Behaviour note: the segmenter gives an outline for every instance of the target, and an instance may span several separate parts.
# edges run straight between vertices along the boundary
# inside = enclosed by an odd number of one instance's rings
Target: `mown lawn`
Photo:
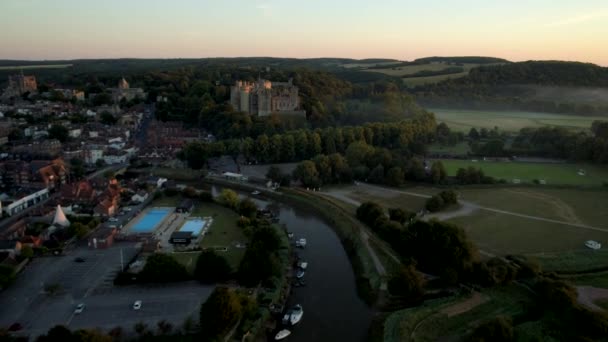
[[[241,228],[237,226],[238,214],[230,209],[224,207],[213,203],[198,203],[190,216],[195,217],[212,217],[213,221],[210,227],[201,242],[201,247],[206,248],[211,248],[215,249],[217,253],[223,256],[228,260],[232,267],[236,270],[245,252],[245,248],[236,248],[237,243],[245,244],[247,240]],[[228,251],[223,251],[224,246]]]
[[[535,127],[554,126],[577,130],[589,130],[592,122],[595,120],[605,120],[605,117],[583,116],[578,115],[515,111],[468,110],[460,110],[433,108],[429,108],[436,116],[438,122],[445,122],[452,130],[457,131],[467,132],[473,127],[478,129],[483,128],[493,129],[496,125],[500,130],[510,132],[516,132],[525,127]]]
[[[470,167],[481,168],[487,176],[491,176],[498,179],[503,179],[512,184],[517,178],[523,183],[533,183],[534,180],[544,180],[547,185],[567,185],[602,186],[604,182],[608,182],[608,168],[589,164],[565,163],[535,163],[513,162],[503,162],[476,160],[457,160],[447,159],[442,161],[447,171],[450,176],[456,176],[458,168],[465,168]],[[579,175],[578,170],[584,170],[586,175]]]
[[[600,231],[586,229],[548,222],[539,221],[526,218],[486,211],[475,211],[471,215],[452,218],[447,220],[464,228],[468,235],[480,249],[490,253],[499,255],[512,254],[537,254],[576,251],[587,248],[583,246],[586,240],[607,241],[608,233]]]

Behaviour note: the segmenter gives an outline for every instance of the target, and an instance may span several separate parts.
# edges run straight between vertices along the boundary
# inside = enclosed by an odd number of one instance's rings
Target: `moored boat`
[[[288,329],[284,329],[280,331],[275,335],[275,340],[281,340],[287,337],[291,334],[291,331],[287,330]]]
[[[291,325],[295,325],[295,324],[299,323],[302,318],[303,314],[303,310],[302,306],[298,304],[293,308],[290,317],[290,321]]]

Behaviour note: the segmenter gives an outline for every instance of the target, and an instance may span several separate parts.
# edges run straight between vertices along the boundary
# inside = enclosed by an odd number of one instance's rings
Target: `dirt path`
[[[604,309],[596,305],[595,301],[602,299],[608,299],[608,289],[594,287],[588,286],[579,286],[576,287],[578,295],[578,303],[587,307],[593,310],[600,311],[604,311]]]
[[[478,210],[478,207],[468,202],[461,202],[458,209],[430,214],[424,216],[424,220],[434,219],[443,220],[447,220],[452,218],[471,215],[473,213]]]
[[[547,203],[552,206],[556,215],[562,218],[566,221],[577,224],[584,224],[578,217],[572,207],[560,199],[549,195],[538,193],[531,191],[522,189],[518,190],[509,189],[505,191],[520,195],[521,195],[542,201]]]
[[[580,223],[576,223],[560,220],[551,219],[530,215],[522,214],[510,211],[489,207],[482,206],[472,202],[464,201],[460,201],[461,205],[466,205],[481,210],[524,218],[534,220],[558,224],[579,228],[604,232],[608,232],[608,228],[601,228]],[[422,194],[394,189],[363,183],[359,183],[358,190],[369,190],[369,193],[375,196],[386,197],[386,194],[390,192],[425,198],[430,198],[430,195]],[[348,192],[341,188],[339,197],[335,197],[340,199],[344,197],[349,198],[346,195]],[[326,192],[327,195],[334,196],[334,191]],[[348,200],[351,202],[354,200],[350,199]]]
[[[472,296],[466,300],[462,302],[458,303],[445,308],[440,311],[441,314],[447,314],[448,317],[452,317],[469,311],[478,306],[486,302],[488,299],[487,297],[483,296],[478,292],[474,292]]]
[[[449,306],[442,309],[441,310],[426,317],[422,321],[418,322],[410,334],[409,340],[411,341],[415,340],[415,335],[418,328],[425,323],[430,319],[435,318],[439,316],[447,315],[448,318],[467,312],[484,303],[489,299],[478,292],[474,292],[471,297],[463,301]]]

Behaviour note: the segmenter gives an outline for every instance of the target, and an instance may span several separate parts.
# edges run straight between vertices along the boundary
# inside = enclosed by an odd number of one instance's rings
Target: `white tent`
[[[70,223],[60,205],[57,205],[57,208],[53,219],[52,224],[58,226],[66,227],[70,226]]]

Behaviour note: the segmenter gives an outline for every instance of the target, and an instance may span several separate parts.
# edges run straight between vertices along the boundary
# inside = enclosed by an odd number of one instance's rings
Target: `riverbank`
[[[385,295],[386,289],[384,275],[380,273],[375,264],[372,256],[361,234],[362,230],[361,225],[355,218],[349,215],[340,207],[323,197],[314,195],[302,190],[287,188],[282,188],[278,192],[253,184],[227,181],[223,179],[206,177],[205,182],[209,184],[225,186],[245,191],[259,190],[262,195],[277,201],[287,203],[292,206],[312,211],[330,226],[338,236],[351,264],[355,276],[357,292],[360,298],[365,301],[368,305],[373,306]]]

